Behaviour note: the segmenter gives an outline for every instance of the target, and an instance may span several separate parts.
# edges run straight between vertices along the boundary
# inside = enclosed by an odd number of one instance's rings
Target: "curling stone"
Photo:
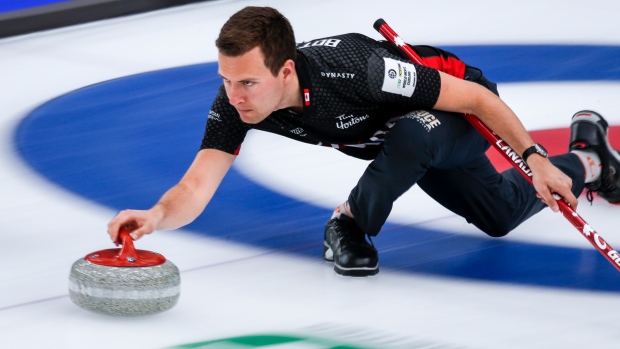
[[[158,313],[172,308],[177,302],[180,295],[180,274],[178,268],[161,254],[142,250],[135,250],[132,239],[126,230],[122,229],[119,236],[122,244],[122,248],[110,249],[93,252],[75,262],[72,266],[69,278],[69,289],[70,299],[77,305],[85,309],[99,313],[117,316],[135,316]]]

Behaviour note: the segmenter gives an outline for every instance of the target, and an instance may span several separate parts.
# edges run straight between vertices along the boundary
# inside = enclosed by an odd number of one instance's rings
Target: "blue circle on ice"
[[[205,63],[136,75],[100,83],[71,92],[41,105],[24,118],[15,133],[16,147],[27,163],[44,176],[68,190],[115,209],[148,208],[169,188],[179,180],[198,151],[209,109],[222,80],[217,76],[217,63]],[[596,250],[553,246],[469,236],[448,232],[387,224],[390,233],[382,234],[374,240],[380,252],[381,266],[402,271],[498,282],[619,292],[620,282],[617,272]],[[188,229],[195,232],[236,242],[321,258],[324,223],[330,214],[328,210],[295,200],[255,184],[233,168],[226,177],[208,208]],[[620,80],[620,46],[506,46],[469,46],[447,47],[472,65],[482,67],[489,78],[497,82],[528,81],[553,81]]]

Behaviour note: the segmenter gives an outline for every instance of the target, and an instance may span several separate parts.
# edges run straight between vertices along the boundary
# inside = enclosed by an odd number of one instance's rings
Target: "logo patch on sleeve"
[[[399,94],[407,97],[411,97],[415,89],[417,76],[415,67],[413,64],[399,61],[391,58],[384,57],[385,65],[384,81],[383,82],[382,90],[389,93]]]

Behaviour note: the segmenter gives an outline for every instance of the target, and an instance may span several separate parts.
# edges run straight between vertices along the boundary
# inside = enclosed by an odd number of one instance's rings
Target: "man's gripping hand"
[[[113,243],[114,243],[118,246],[120,244],[119,233],[121,228],[126,228],[133,240],[137,240],[143,236],[143,235],[152,233],[157,227],[162,218],[162,216],[155,207],[149,210],[124,210],[118,213],[108,224],[108,233]]]
[[[572,179],[565,174],[551,163],[548,159],[543,157],[534,155],[528,158],[528,165],[532,171],[533,177],[533,184],[537,192],[537,196],[555,212],[559,212],[559,207],[553,195],[554,192],[559,195],[576,211],[578,203],[577,199],[571,191],[572,185]]]

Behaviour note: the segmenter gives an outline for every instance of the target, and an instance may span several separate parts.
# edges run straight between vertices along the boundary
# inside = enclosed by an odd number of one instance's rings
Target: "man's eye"
[[[249,81],[245,81],[242,83],[246,86],[252,86],[254,83],[255,82]]]

